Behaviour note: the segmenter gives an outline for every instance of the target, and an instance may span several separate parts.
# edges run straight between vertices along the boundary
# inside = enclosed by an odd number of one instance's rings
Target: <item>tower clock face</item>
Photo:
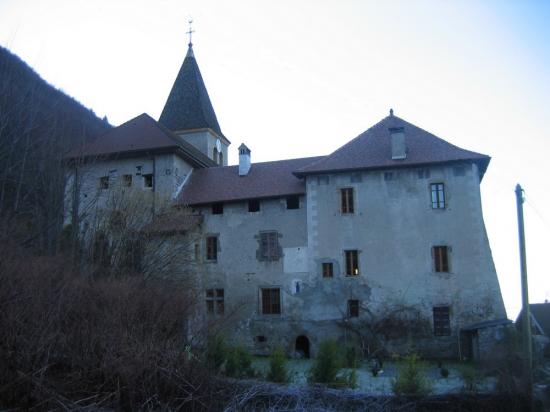
[[[221,143],[220,139],[217,139],[216,142],[216,148],[218,152],[221,152]]]

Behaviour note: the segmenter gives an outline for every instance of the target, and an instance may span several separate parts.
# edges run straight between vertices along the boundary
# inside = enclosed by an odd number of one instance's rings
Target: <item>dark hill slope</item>
[[[0,46],[0,215],[5,224],[8,219],[11,223],[16,222],[17,234],[3,226],[0,237],[7,236],[14,237],[41,251],[53,251],[62,221],[64,176],[62,164],[62,156],[75,146],[108,130],[111,126],[75,100],[47,83],[30,67],[18,57]]]

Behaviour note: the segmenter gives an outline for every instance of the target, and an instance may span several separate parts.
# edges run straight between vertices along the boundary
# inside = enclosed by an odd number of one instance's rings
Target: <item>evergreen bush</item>
[[[254,370],[251,365],[252,363],[252,358],[250,354],[246,348],[242,346],[238,346],[228,350],[227,355],[227,359],[225,365],[225,374],[230,377],[239,378],[248,378],[254,376]]]
[[[208,337],[206,354],[207,362],[210,368],[216,372],[220,370],[223,364],[226,360],[228,350],[226,346],[224,337],[220,334],[216,334]]]
[[[425,396],[431,392],[431,386],[425,377],[424,372],[417,355],[413,354],[405,357],[405,364],[400,368],[396,377],[392,383],[392,388],[394,393],[399,396],[403,395],[408,396]]]
[[[357,374],[355,368],[343,376],[339,376],[342,368],[345,362],[337,344],[333,339],[324,340],[320,345],[319,352],[310,370],[308,379],[310,383],[321,383],[329,386],[338,388],[345,387],[356,387],[357,383]]]
[[[277,347],[271,355],[270,364],[270,370],[268,374],[268,380],[275,382],[281,383],[285,383],[289,382],[289,374],[287,370],[286,365],[287,360],[284,351],[283,347]]]
[[[310,371],[309,381],[313,383],[322,383],[332,385],[337,384],[337,375],[342,366],[341,359],[337,344],[333,339],[329,339],[321,342],[318,354]]]

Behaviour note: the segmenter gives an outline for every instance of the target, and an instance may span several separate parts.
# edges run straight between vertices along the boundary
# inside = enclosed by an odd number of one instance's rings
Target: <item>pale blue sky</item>
[[[245,142],[252,150],[253,162],[329,153],[386,116],[391,106],[399,116],[459,146],[491,155],[493,159],[481,186],[485,220],[509,317],[515,317],[520,307],[519,272],[514,187],[518,181],[526,188],[526,224],[531,301],[538,302],[550,297],[550,278],[546,260],[550,234],[550,173],[547,122],[550,117],[550,1],[463,0],[403,1],[279,1],[137,0],[0,0],[0,42],[30,64],[42,77],[117,125],[145,111],[157,119],[187,49],[187,17],[195,18],[194,50],[223,132],[232,140],[230,162],[235,162],[238,144]]]

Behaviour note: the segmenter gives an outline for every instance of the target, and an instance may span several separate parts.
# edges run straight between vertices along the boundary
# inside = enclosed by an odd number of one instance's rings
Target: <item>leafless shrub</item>
[[[151,279],[125,276],[98,279],[74,274],[65,257],[22,257],[11,248],[3,246],[0,251],[0,367],[0,408],[11,407],[49,409],[113,408],[126,410],[177,409],[209,410],[222,396],[223,384],[212,379],[202,359],[202,354],[193,343],[201,336],[185,334],[185,320],[195,315],[195,300],[181,280]]]
[[[419,338],[430,336],[431,328],[430,321],[424,316],[419,308],[411,305],[399,304],[394,304],[381,308],[375,312],[371,311],[368,307],[364,306],[361,309],[363,316],[359,319],[350,319],[346,318],[338,323],[339,326],[353,333],[359,340],[364,356],[371,357],[387,356],[391,352],[390,347],[391,343],[401,340],[406,340],[412,338]]]

